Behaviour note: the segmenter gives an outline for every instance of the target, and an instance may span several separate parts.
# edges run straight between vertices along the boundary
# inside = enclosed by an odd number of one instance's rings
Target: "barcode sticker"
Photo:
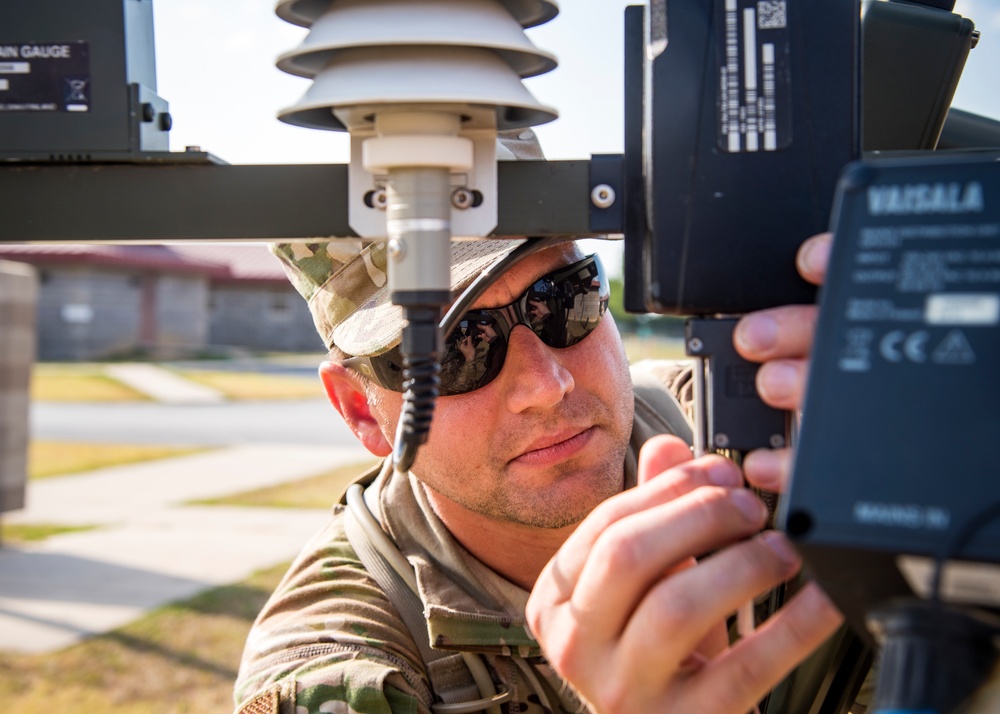
[[[790,70],[788,66],[790,35],[787,25],[787,6],[785,0],[719,0],[724,20],[724,32],[717,48],[718,106],[718,146],[727,153],[774,151],[788,147],[791,143]]]

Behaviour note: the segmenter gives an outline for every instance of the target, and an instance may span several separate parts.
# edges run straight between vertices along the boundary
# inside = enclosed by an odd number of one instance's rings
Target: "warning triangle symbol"
[[[939,364],[971,364],[975,362],[975,355],[965,335],[959,330],[954,330],[947,334],[934,351],[931,357],[932,361]]]

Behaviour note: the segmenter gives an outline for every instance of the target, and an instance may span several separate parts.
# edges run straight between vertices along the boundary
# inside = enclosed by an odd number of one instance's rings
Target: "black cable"
[[[396,436],[393,455],[393,463],[399,471],[408,471],[416,457],[419,446],[427,442],[438,392],[440,365],[438,350],[438,323],[440,308],[425,306],[405,306],[401,350],[403,357],[404,394],[402,410]]]
[[[936,559],[931,583],[930,598],[933,602],[940,602],[940,592],[944,566],[948,561],[957,559],[971,540],[984,527],[1000,516],[1000,501],[995,503],[984,509],[967,521],[954,537],[951,542]]]

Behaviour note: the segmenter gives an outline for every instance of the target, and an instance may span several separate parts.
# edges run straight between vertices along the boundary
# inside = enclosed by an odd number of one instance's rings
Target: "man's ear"
[[[319,373],[330,402],[341,415],[351,430],[363,445],[373,454],[380,457],[388,456],[392,451],[392,447],[385,437],[380,426],[372,414],[366,395],[360,383],[361,378],[342,365],[332,361],[324,361],[319,368]]]

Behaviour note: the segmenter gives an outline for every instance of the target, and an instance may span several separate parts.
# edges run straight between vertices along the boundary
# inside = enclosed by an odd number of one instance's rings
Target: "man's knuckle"
[[[607,578],[613,577],[632,572],[643,563],[644,559],[639,541],[633,528],[626,522],[619,522],[608,528],[598,540],[591,555],[592,560]]]
[[[610,714],[623,714],[636,711],[632,704],[632,698],[634,694],[631,684],[633,677],[626,672],[620,676],[608,677],[596,692],[594,696],[598,711]]]
[[[784,626],[784,637],[788,645],[789,651],[804,652],[815,646],[818,635],[817,630],[822,629],[823,619],[809,619],[794,616],[785,619]]]
[[[678,632],[691,626],[703,610],[703,606],[691,598],[687,592],[666,586],[660,591],[655,621],[655,626],[659,637],[672,638],[676,637]]]
[[[724,532],[731,529],[733,523],[740,523],[745,520],[729,497],[727,490],[717,487],[702,487],[695,492],[696,514],[700,526],[706,532]]]
[[[546,657],[550,665],[566,679],[576,682],[582,682],[588,673],[586,668],[593,658],[589,652],[584,646],[575,628],[567,628],[566,632],[559,637],[559,641],[552,646],[545,648]]]
[[[728,711],[738,711],[738,709],[752,693],[761,688],[761,683],[764,676],[762,669],[763,663],[747,657],[737,657],[734,663],[733,675],[725,691],[720,693],[721,697],[730,699],[725,705]]]

